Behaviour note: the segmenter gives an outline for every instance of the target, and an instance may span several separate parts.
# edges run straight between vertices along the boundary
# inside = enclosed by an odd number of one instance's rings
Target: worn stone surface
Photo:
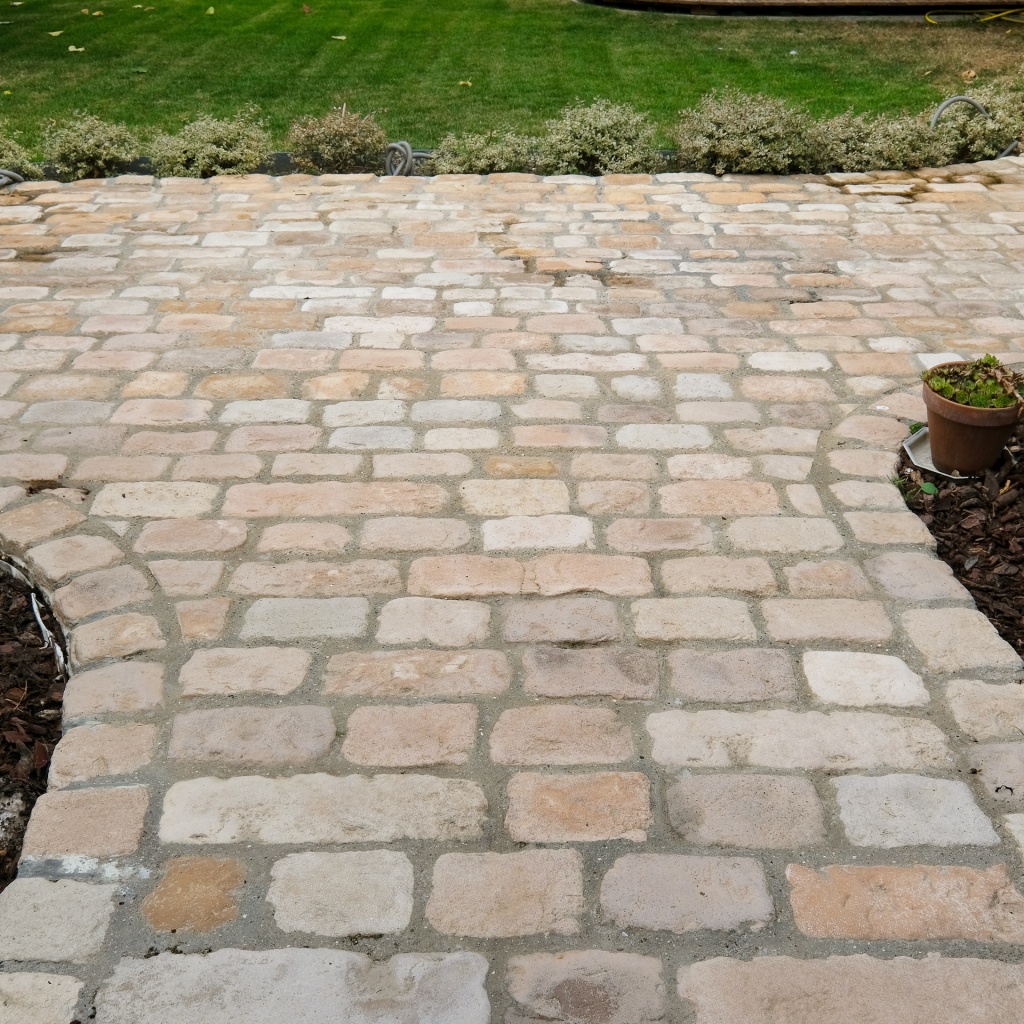
[[[330,936],[377,935],[402,932],[408,926],[413,908],[413,867],[406,854],[385,850],[345,853],[301,853],[288,855],[273,866],[267,900],[274,908],[275,922],[283,931],[311,933]]]
[[[475,744],[478,712],[474,704],[437,704],[419,707],[364,706],[356,709],[348,718],[345,739],[341,749],[344,757],[355,764],[394,767],[410,767],[443,764],[466,764]]]
[[[227,708],[187,712],[174,717],[167,756],[174,760],[196,762],[214,761],[238,765],[286,765],[314,761],[326,753],[335,737],[336,727],[329,708],[315,706],[294,706],[285,708]]]
[[[242,862],[234,858],[192,857],[173,858],[168,864],[161,880],[143,901],[141,908],[143,916],[155,932],[207,933],[237,919],[239,913],[238,892],[245,880],[246,873]]]
[[[919,372],[933,361],[990,352],[1019,365],[1024,341],[1019,275],[1024,162],[1017,156],[978,166],[823,176],[264,176],[21,183],[3,191],[0,214],[0,550],[32,571],[70,630],[64,737],[52,760],[53,790],[36,806],[21,876],[118,886],[107,945],[89,961],[12,961],[0,985],[21,967],[83,982],[67,1018],[121,1024],[322,1019],[614,1024],[617,1018],[710,1024],[910,1024],[1006,1023],[1007,977],[969,958],[980,944],[1012,961],[1018,896],[996,867],[1018,865],[1024,791],[1022,664],[979,615],[889,481],[908,423],[923,418]],[[739,979],[695,1005],[657,987],[658,966],[698,977],[714,954],[728,955]],[[793,956],[787,1004],[766,981],[733,1013],[765,950]],[[782,873],[800,864],[822,910],[805,932]],[[487,955],[437,980],[433,954],[462,947]],[[914,981],[931,961],[892,961],[903,943],[942,957],[931,986]],[[879,965],[886,1001],[850,982],[860,963]],[[852,944],[875,959],[822,960]],[[373,963],[338,951],[352,941]]]
[[[63,879],[53,882],[40,878],[16,878],[0,895],[0,958],[17,961],[86,962],[100,953],[114,909],[116,886],[90,884]]]
[[[531,850],[518,853],[442,854],[434,866],[431,892],[425,911],[428,923],[440,933],[488,938],[549,933],[574,935],[580,931],[579,917],[583,908],[582,857],[575,850]]]
[[[652,1024],[664,1020],[667,1009],[661,963],[657,958],[596,950],[574,950],[556,954],[544,953],[517,956],[510,959],[506,975],[506,985],[509,993],[518,1006],[507,1014],[506,1024],[524,1024],[535,1021],[578,1022],[585,1024]]]
[[[450,954],[400,954],[380,964],[361,954],[325,949],[273,949],[266,951],[222,949],[207,955],[180,956],[168,952],[149,959],[122,959],[97,998],[97,1024],[193,1024],[197,1005],[213,1009],[224,1021],[245,1020],[252,1024],[277,1024],[284,1019],[300,1024],[319,1024],[326,1009],[353,1024],[372,1024],[383,1019],[404,1020],[427,1019],[442,1024],[488,1024],[489,1006],[483,984],[488,963],[481,955],[464,951]]]
[[[687,842],[700,846],[797,849],[822,843],[825,838],[824,809],[812,784],[807,779],[759,774],[701,775],[679,779],[666,793],[669,818],[674,828]]]
[[[887,848],[924,845],[949,846],[973,845],[996,846],[999,840],[988,818],[976,804],[965,782],[910,775],[889,775],[878,777],[849,776],[833,780],[843,826],[850,841],[855,845]]]
[[[513,776],[508,783],[508,809],[505,821],[506,828],[512,838],[520,842],[571,842],[619,839],[642,842],[647,838],[646,829],[650,822],[650,790],[648,778],[640,772],[593,772],[571,775],[557,775],[522,771]]]
[[[970,939],[983,942],[1020,942],[1024,931],[1024,898],[1012,884],[1006,864],[983,870],[958,866],[831,866],[818,870],[793,864],[786,868],[796,925],[803,933],[818,938],[885,940]]]
[[[750,858],[696,857],[666,854],[629,854],[618,859],[602,880],[600,897],[602,912],[618,927],[668,931],[678,934],[699,930],[734,931],[752,927],[757,931],[773,916],[773,905],[760,862]]]
[[[399,838],[446,839],[469,839],[478,837],[487,806],[480,788],[470,781],[417,775],[379,775],[371,778],[317,774],[274,779],[257,776],[242,776],[229,779],[201,778],[174,784],[165,795],[159,833],[163,842],[198,844],[242,842],[301,843],[388,842]]]
[[[986,959],[943,957],[877,959],[861,953],[810,960],[786,956],[760,956],[746,962],[719,956],[678,970],[678,994],[694,1013],[697,1024],[777,1024],[855,1024],[868,1021],[899,1021],[905,1024],[999,1024],[1012,1018],[1024,990],[1024,971],[1017,965]]]
[[[22,860],[82,856],[100,858],[131,854],[139,845],[149,801],[149,792],[145,786],[121,786],[108,788],[95,787],[47,792],[38,800],[26,832],[22,852]]]
[[[76,976],[31,972],[6,973],[0,980],[0,1024],[60,1024],[71,1019],[83,984]]]

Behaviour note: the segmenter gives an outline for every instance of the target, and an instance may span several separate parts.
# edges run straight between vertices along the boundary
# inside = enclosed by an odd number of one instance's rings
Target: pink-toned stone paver
[[[0,551],[34,572],[69,632],[72,670],[49,792],[35,808],[19,877],[0,897],[0,1020],[5,1024],[270,1024],[332,1021],[452,1024],[1009,1024],[1024,1005],[1021,851],[1024,840],[1024,700],[1019,661],[935,556],[933,542],[890,483],[897,445],[923,411],[916,377],[931,362],[988,351],[1024,362],[1024,159],[968,167],[821,178],[445,176],[432,179],[309,176],[28,183],[0,193]]]

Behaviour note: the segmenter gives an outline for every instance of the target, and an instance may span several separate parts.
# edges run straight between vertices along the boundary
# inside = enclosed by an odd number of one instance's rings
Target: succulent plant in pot
[[[938,364],[922,374],[924,401],[928,411],[928,424],[933,464],[945,474],[973,475],[982,472],[993,464],[1024,414],[1024,375],[1004,366],[991,354],[971,362],[961,361]]]

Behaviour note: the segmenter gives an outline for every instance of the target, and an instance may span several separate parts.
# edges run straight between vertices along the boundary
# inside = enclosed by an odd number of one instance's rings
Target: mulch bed
[[[908,506],[919,516],[936,538],[938,556],[947,563],[1003,638],[1024,657],[1024,432],[1018,432],[993,468],[982,478],[956,481],[916,468],[901,449],[900,474]],[[938,493],[925,493],[920,487],[933,484]]]
[[[48,766],[54,748],[61,736],[63,691],[64,685],[52,647],[46,644],[33,610],[30,587],[0,569],[0,891],[15,877],[26,824],[33,805],[46,788]],[[59,639],[60,629],[46,604],[37,597],[38,610],[46,627]]]

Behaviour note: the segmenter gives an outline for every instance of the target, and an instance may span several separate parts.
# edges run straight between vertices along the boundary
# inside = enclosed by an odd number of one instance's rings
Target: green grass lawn
[[[448,131],[480,130],[504,122],[532,131],[574,98],[627,101],[651,113],[666,130],[677,112],[714,87],[733,86],[809,103],[816,112],[922,110],[957,89],[962,72],[975,69],[980,83],[1019,67],[1021,30],[964,24],[929,26],[918,20],[701,18],[613,10],[560,0],[307,0],[311,13],[304,13],[302,0],[107,0],[83,14],[82,0],[0,0],[0,115],[30,149],[37,145],[42,123],[80,109],[142,129],[172,129],[200,113],[231,114],[249,102],[261,108],[279,144],[291,120],[347,103],[350,109],[375,115],[392,137],[405,137],[415,146],[432,146]]]

